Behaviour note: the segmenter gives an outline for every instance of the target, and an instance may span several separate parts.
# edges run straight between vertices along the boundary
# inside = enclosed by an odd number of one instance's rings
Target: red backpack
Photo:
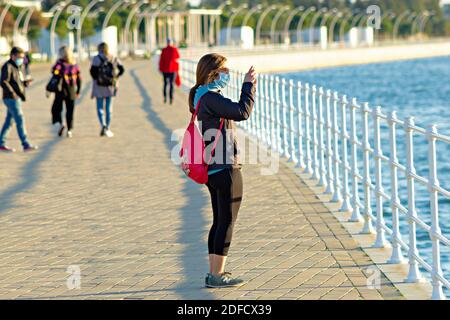
[[[224,124],[224,119],[221,119],[219,130],[215,138],[209,159],[206,163],[204,158],[205,150],[205,143],[202,135],[195,121],[199,112],[200,99],[197,104],[195,111],[186,130],[183,138],[182,147],[180,151],[181,163],[181,168],[188,177],[199,184],[206,184],[208,181],[208,165],[216,148],[220,134]]]

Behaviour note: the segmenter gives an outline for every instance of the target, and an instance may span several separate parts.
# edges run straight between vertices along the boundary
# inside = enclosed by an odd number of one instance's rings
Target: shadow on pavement
[[[204,232],[207,222],[202,214],[202,210],[208,202],[203,192],[203,187],[191,182],[186,179],[183,188],[184,195],[187,200],[186,204],[181,208],[179,213],[183,221],[180,227],[181,232],[179,238],[177,239],[178,243],[185,245],[181,258],[184,271],[185,281],[182,282],[173,290],[184,299],[197,299],[196,295],[193,295],[193,289],[200,297],[208,299],[214,299],[214,296],[202,290],[204,275],[208,268],[206,244],[204,240]],[[152,105],[152,100],[142,82],[139,78],[136,72],[139,68],[134,68],[130,73],[143,99],[141,107],[147,114],[148,121],[158,130],[163,133],[166,141],[167,149],[167,156],[170,157],[170,152],[176,142],[171,140],[172,134],[172,130],[166,126]]]
[[[58,137],[54,137],[42,145],[39,146],[39,150],[35,151],[35,154],[31,160],[25,165],[20,177],[17,177],[17,183],[8,188],[0,194],[0,214],[1,214],[14,207],[14,203],[15,199],[20,193],[24,193],[35,185],[38,181],[37,176],[40,165],[49,158],[56,144],[62,140]],[[82,101],[89,91],[92,84],[88,83],[83,90],[79,101]],[[13,157],[11,157],[8,161],[13,161]],[[46,80],[41,80],[40,82],[44,82]],[[10,134],[14,133],[11,130]]]

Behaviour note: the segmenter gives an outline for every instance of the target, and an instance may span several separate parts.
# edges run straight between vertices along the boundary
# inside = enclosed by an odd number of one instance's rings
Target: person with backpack
[[[211,197],[213,216],[213,223],[208,236],[208,246],[210,270],[205,279],[205,286],[211,288],[235,287],[244,284],[243,280],[233,277],[230,272],[225,272],[225,265],[232,238],[234,225],[236,221],[243,194],[243,181],[241,171],[242,166],[238,158],[239,153],[235,130],[235,121],[244,121],[250,118],[254,105],[256,86],[256,74],[253,65],[244,77],[239,102],[235,102],[223,96],[222,91],[228,86],[230,79],[229,70],[226,66],[227,59],[221,55],[212,53],[202,57],[197,66],[196,76],[197,74],[196,85],[190,90],[189,97],[190,111],[193,115],[191,121],[197,117],[198,121],[201,125],[201,131],[205,145],[205,157],[207,164],[207,187]]]
[[[159,70],[162,74],[164,83],[163,87],[163,91],[164,103],[167,103],[167,86],[169,86],[169,94],[170,104],[174,103],[173,102],[174,86],[174,82],[178,83],[179,79],[178,75],[179,67],[178,59],[181,57],[178,50],[173,44],[172,40],[169,37],[167,40],[167,46],[164,48],[162,50],[159,62]]]
[[[28,140],[22,108],[21,109],[22,102],[26,101],[25,91],[31,80],[25,80],[23,72],[24,50],[18,47],[13,47],[10,53],[10,59],[1,67],[1,78],[0,82],[3,90],[3,101],[7,109],[6,119],[0,133],[0,152],[16,152],[13,148],[6,146],[6,138],[12,125],[13,119],[16,124],[18,134],[25,152],[33,151],[38,149],[38,147],[31,144]]]
[[[90,71],[93,81],[92,97],[96,98],[97,112],[101,128],[100,136],[113,137],[114,135],[110,129],[112,116],[112,107],[113,109],[112,99],[116,96],[118,88],[118,79],[124,74],[125,70],[118,58],[112,56],[109,52],[109,48],[107,44],[103,42],[98,45],[98,55],[94,57],[91,66]]]
[[[50,83],[54,80],[56,85],[55,88],[49,88],[50,84],[47,86],[47,91],[54,91],[55,95],[54,101],[52,107],[52,120],[55,130],[59,137],[63,135],[65,128],[63,124],[62,117],[63,104],[65,104],[66,112],[67,138],[72,138],[73,122],[73,118],[75,102],[79,97],[81,89],[81,74],[80,69],[73,59],[72,51],[66,46],[62,46],[59,50],[59,58],[56,63],[52,68],[52,78]]]

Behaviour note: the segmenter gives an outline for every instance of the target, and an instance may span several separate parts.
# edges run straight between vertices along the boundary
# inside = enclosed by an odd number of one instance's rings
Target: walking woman
[[[93,82],[92,98],[96,98],[97,112],[101,128],[100,136],[113,137],[114,135],[110,129],[112,117],[112,112],[113,106],[112,99],[116,96],[118,88],[118,78],[124,74],[124,68],[118,58],[112,56],[109,52],[109,48],[107,44],[103,42],[98,45],[98,55],[93,58],[90,73],[94,81]]]
[[[65,128],[62,118],[63,104],[66,106],[66,114],[67,136],[70,139],[73,135],[72,131],[73,129],[73,123],[75,102],[79,97],[82,83],[81,82],[81,78],[80,69],[74,60],[72,51],[67,46],[62,46],[59,50],[59,59],[53,67],[52,70],[52,75],[61,78],[61,83],[60,90],[55,92],[55,98],[52,107],[52,122],[58,135],[63,136]]]
[[[213,223],[209,233],[208,244],[210,270],[205,279],[205,287],[218,288],[234,286],[240,286],[244,283],[242,279],[232,277],[231,273],[225,271],[225,265],[232,238],[233,228],[236,221],[243,194],[243,182],[241,172],[241,165],[238,158],[238,149],[234,121],[243,121],[249,118],[253,109],[256,84],[256,73],[252,66],[246,75],[243,83],[239,102],[234,102],[222,95],[221,91],[227,87],[230,79],[229,70],[226,66],[226,58],[218,54],[207,54],[201,58],[197,66],[196,77],[196,85],[190,90],[189,99],[190,111],[194,114],[195,108],[199,108],[198,113],[198,120],[201,124],[202,132],[204,137],[215,136],[223,122],[222,129],[214,155],[208,169],[209,180],[207,184],[211,197],[213,213]],[[205,138],[206,150],[211,142]]]

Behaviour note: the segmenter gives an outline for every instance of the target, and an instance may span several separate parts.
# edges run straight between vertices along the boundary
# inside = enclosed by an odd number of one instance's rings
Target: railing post
[[[317,98],[317,86],[313,84],[312,91],[312,116],[311,120],[313,144],[312,142],[313,149],[312,166],[313,171],[312,178],[312,179],[317,180],[321,179],[320,178],[319,174],[318,157],[318,148],[317,125],[317,110],[316,106]]]
[[[406,149],[407,162],[406,165],[406,172],[408,195],[408,213],[409,235],[409,249],[408,253],[409,271],[408,276],[405,281],[408,283],[415,283],[424,282],[424,279],[421,275],[415,256],[419,255],[417,248],[416,229],[416,223],[413,219],[418,217],[415,206],[415,194],[414,179],[413,175],[416,173],[414,163],[413,130],[414,122],[413,117],[409,117],[405,122],[404,127],[405,131]]]
[[[294,113],[295,109],[294,100],[294,91],[293,93],[294,86],[294,82],[291,78],[291,80],[289,80],[289,107],[290,129],[290,146],[291,150],[290,161],[297,165],[298,161],[296,154],[295,135],[297,133],[296,131],[294,119]]]
[[[308,174],[313,174],[312,164],[311,153],[311,142],[310,121],[310,115],[311,117],[310,110],[309,101],[310,87],[308,83],[305,86],[305,120],[306,142],[306,166],[305,173]]]
[[[338,113],[337,106],[338,108],[339,97],[337,92],[334,92],[333,97],[333,113],[332,130],[333,132],[334,166],[333,174],[334,178],[334,193],[332,199],[333,202],[342,202],[341,189],[341,184],[339,172],[340,159],[339,152],[339,143],[338,116],[337,118]]]
[[[356,128],[356,109],[360,106],[358,106],[356,98],[353,98],[350,107],[350,114],[351,136],[351,164],[352,186],[352,215],[349,221],[352,222],[361,222],[362,218],[360,212],[360,202],[358,186],[359,184],[359,174],[357,158],[358,143]]]
[[[266,132],[265,123],[265,102],[264,79],[264,75],[260,75],[258,78],[258,83],[257,81],[259,93],[260,108],[259,125],[260,123],[258,134],[258,138],[261,139],[262,143],[264,144],[266,143],[266,139],[265,130]]]
[[[282,103],[281,107],[282,111],[283,131],[283,152],[284,156],[288,159],[290,159],[290,155],[289,150],[290,145],[288,141],[287,126],[287,115],[288,109],[286,95],[286,87],[287,83],[285,78],[282,78]]]
[[[437,176],[436,151],[436,140],[437,128],[435,125],[431,125],[427,131],[429,167],[429,172],[428,191],[430,196],[431,212],[431,224],[430,237],[432,244],[432,250],[433,262],[431,275],[433,288],[432,293],[432,300],[440,300],[445,299],[442,288],[442,284],[438,277],[443,275],[442,271],[440,257],[440,240],[435,236],[442,233],[439,224],[438,195],[436,188],[440,185]]]
[[[271,112],[270,116],[271,126],[271,136],[272,150],[277,152],[278,148],[278,147],[276,135],[276,125],[275,104],[276,103],[275,96],[275,79],[273,75],[270,76],[270,82],[269,80],[270,86]]]
[[[384,192],[382,184],[382,163],[381,165],[382,157],[381,141],[380,130],[380,123],[381,107],[377,106],[373,111],[374,133],[374,144],[375,171],[376,185],[375,189],[377,217],[376,222],[376,240],[374,246],[376,248],[383,248],[391,246],[386,240],[385,235],[385,231],[383,228],[384,223],[383,210],[383,198],[382,193]]]
[[[263,107],[263,97],[262,99],[263,93],[263,89],[261,83],[262,75],[258,75],[257,78],[256,88],[257,88],[256,92],[257,102],[258,103],[257,114],[255,124],[256,122],[256,135],[258,139],[258,140],[262,141],[262,123],[263,117],[262,119]]]
[[[280,84],[280,80],[279,76],[275,76],[276,102],[276,140],[278,153],[283,156],[283,150],[281,136],[281,126],[280,107],[281,102],[280,99],[280,94],[279,90]]]
[[[303,129],[303,118],[304,114],[302,100],[302,84],[299,80],[297,83],[297,96],[298,118],[298,141],[299,157],[299,161],[297,166],[302,169],[306,168],[304,157],[305,155],[303,147],[304,132]]]
[[[341,140],[342,154],[341,169],[343,178],[342,193],[343,201],[342,205],[340,209],[341,212],[348,212],[352,210],[349,200],[349,195],[348,172],[348,157],[347,138],[346,115],[347,117],[346,111],[348,103],[347,97],[345,94],[342,98],[341,111]]]
[[[370,111],[368,103],[364,103],[363,108],[361,108],[361,113],[363,128],[363,165],[364,173],[363,177],[364,189],[364,225],[361,234],[371,234],[375,233],[372,222],[371,195],[371,189],[370,166],[370,154],[369,133],[368,116]]]
[[[333,173],[333,158],[334,156],[332,150],[332,144],[331,137],[332,139],[331,126],[331,90],[327,90],[326,94],[327,98],[326,103],[326,110],[325,114],[326,120],[326,158],[327,170],[326,168],[327,176],[327,188],[324,194],[333,194],[334,190],[333,185],[334,180]]]
[[[271,101],[270,97],[271,97],[269,90],[269,76],[265,74],[264,78],[265,96],[265,101],[266,109],[265,113],[266,119],[266,137],[267,145],[270,146],[272,145],[271,134]]]
[[[324,91],[323,87],[319,87],[319,110],[318,114],[319,140],[318,149],[319,147],[319,173],[320,179],[318,185],[326,188],[327,186],[326,169],[325,165],[324,144],[323,142],[324,138],[324,124],[325,124],[323,116],[323,101]]]
[[[387,263],[394,264],[404,263],[404,258],[402,252],[400,243],[401,237],[399,222],[399,212],[398,205],[400,201],[398,194],[398,170],[397,166],[398,162],[397,154],[396,141],[396,123],[397,117],[395,111],[389,112],[388,121],[389,129],[390,151],[390,155],[389,160],[390,164],[391,184],[391,192],[390,203],[392,214],[392,228],[393,232],[392,237],[392,254]]]

